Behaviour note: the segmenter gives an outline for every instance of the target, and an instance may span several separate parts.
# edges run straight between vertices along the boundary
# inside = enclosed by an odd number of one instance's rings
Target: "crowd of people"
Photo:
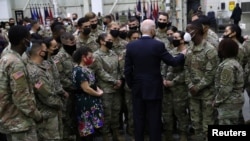
[[[16,25],[13,18],[1,26],[0,47],[1,56],[0,63],[0,133],[2,133],[2,141],[62,141],[93,141],[98,135],[104,141],[125,141],[124,131],[130,136],[129,140],[142,141],[146,138],[150,141],[174,141],[173,134],[176,130],[180,137],[180,141],[198,141],[207,140],[208,125],[231,125],[246,124],[249,122],[243,120],[242,107],[244,102],[243,93],[245,89],[250,95],[250,51],[249,40],[243,38],[241,28],[236,24],[229,24],[220,38],[210,27],[210,19],[201,13],[193,15],[192,20],[186,27],[186,31],[181,31],[169,21],[170,17],[166,12],[160,12],[157,21],[146,19],[140,23],[138,17],[131,17],[127,23],[120,23],[114,19],[112,15],[107,15],[100,19],[94,12],[89,12],[79,19],[76,13],[72,14],[72,19],[58,17],[54,19],[46,19],[46,23],[43,27],[39,22],[26,17],[21,25]]]

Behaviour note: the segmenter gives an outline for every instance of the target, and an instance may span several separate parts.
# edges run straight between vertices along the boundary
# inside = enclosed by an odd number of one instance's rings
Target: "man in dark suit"
[[[152,38],[155,36],[155,25],[154,21],[146,19],[141,24],[142,39],[137,40],[132,42],[127,45],[127,48],[125,60],[125,78],[128,85],[132,90],[133,109],[133,113],[135,132],[135,141],[144,141],[144,134],[145,122],[149,130],[149,135],[150,141],[161,141],[161,120],[163,88],[163,80],[160,71],[161,60],[167,64],[172,66],[183,65],[184,63],[184,57],[185,51],[176,57],[172,57],[166,49],[164,43],[163,43]]]

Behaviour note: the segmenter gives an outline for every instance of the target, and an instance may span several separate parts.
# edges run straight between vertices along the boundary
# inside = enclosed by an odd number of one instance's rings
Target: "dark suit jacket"
[[[165,48],[165,44],[148,36],[144,36],[138,40],[134,41],[130,43],[126,46],[127,50],[126,49],[125,64],[125,70],[124,72],[126,81],[128,85],[132,90],[133,96],[147,100],[155,100],[162,99],[163,91],[163,81],[160,68],[162,59],[166,64],[173,66],[182,65],[184,64],[184,56],[185,55],[181,54],[174,58],[169,53]]]

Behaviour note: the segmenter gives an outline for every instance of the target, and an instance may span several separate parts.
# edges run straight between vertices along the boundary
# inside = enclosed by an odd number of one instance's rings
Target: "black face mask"
[[[126,39],[127,36],[127,32],[122,31],[121,33],[120,31],[119,37],[123,39]]]
[[[138,27],[136,26],[132,26],[134,27],[129,27],[129,30],[137,30]]]
[[[114,38],[118,37],[119,35],[119,30],[111,30],[110,33]]]
[[[167,23],[158,22],[158,27],[161,29],[165,29],[163,28],[167,27]]]
[[[178,47],[181,43],[180,44],[180,40],[172,40],[172,43],[174,47]]]
[[[226,38],[231,38],[229,36],[231,35],[229,34],[227,35],[223,35],[224,40]]]
[[[71,46],[67,45],[63,45],[64,50],[69,54],[72,56],[73,54],[76,49],[76,45]]]
[[[106,41],[106,45],[105,46],[109,49],[111,49],[113,46],[113,42]]]
[[[171,45],[173,42],[173,37],[167,37],[167,38],[169,41]]]
[[[84,28],[83,33],[85,35],[89,35],[91,31],[91,29],[89,28]]]
[[[59,52],[59,48],[55,50],[54,50],[52,54],[51,53],[52,56],[57,54]]]
[[[98,28],[97,27],[97,24],[91,24],[91,28],[94,29]]]
[[[41,51],[45,53],[45,55],[44,56],[40,55],[44,60],[47,60],[48,58],[48,51]]]
[[[73,20],[76,20],[78,18],[73,18]]]

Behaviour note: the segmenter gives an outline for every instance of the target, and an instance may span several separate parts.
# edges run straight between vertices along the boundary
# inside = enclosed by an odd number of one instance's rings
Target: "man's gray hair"
[[[148,19],[144,20],[141,24],[141,25],[140,29],[142,33],[149,33],[151,30],[156,28],[155,23],[153,20]]]

